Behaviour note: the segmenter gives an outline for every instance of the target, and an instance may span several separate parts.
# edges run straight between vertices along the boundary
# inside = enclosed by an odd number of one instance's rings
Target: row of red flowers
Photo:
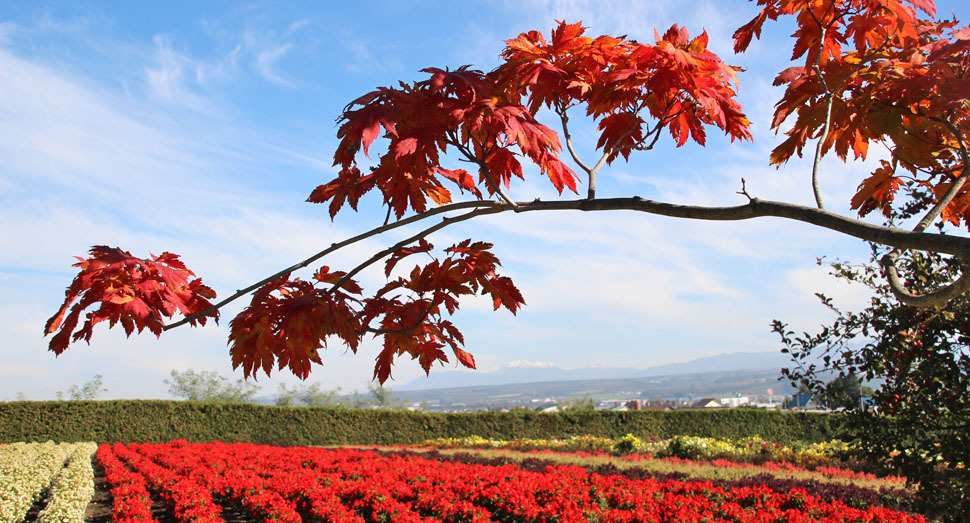
[[[99,448],[98,458],[106,470],[106,481],[113,486],[125,477],[117,471],[110,476],[107,469],[123,462],[145,478],[145,483],[170,505],[177,521],[221,521],[217,501],[239,503],[257,521],[297,522],[307,519],[319,521],[470,522],[504,521],[539,522],[611,522],[644,521],[711,522],[924,522],[923,518],[878,507],[858,510],[838,501],[823,501],[799,488],[783,494],[762,486],[728,489],[703,481],[681,481],[633,480],[616,476],[602,476],[574,466],[550,466],[543,472],[530,472],[514,465],[490,466],[435,461],[409,455],[385,455],[354,449],[283,448],[246,444],[193,444],[175,442],[168,444],[135,444]]]
[[[693,466],[700,466],[711,465],[721,468],[732,468],[736,469],[776,471],[803,473],[813,473],[832,478],[859,479],[864,480],[892,482],[904,486],[907,478],[899,476],[877,476],[871,473],[844,468],[821,465],[810,468],[802,467],[786,461],[764,461],[756,463],[734,461],[722,458],[706,459],[688,459],[672,456],[658,457],[648,453],[635,453],[618,456],[619,460],[636,462],[643,461],[652,461]],[[532,449],[520,450],[510,446],[513,451],[539,455],[560,455],[596,458],[617,458],[612,454],[601,451],[586,451],[546,449]],[[478,452],[492,450],[487,448],[466,448],[464,452]],[[412,448],[429,448],[421,445],[413,445]]]

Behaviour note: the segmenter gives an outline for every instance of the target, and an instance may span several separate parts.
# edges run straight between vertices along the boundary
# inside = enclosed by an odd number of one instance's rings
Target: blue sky
[[[711,48],[730,63],[742,66],[740,100],[753,124],[754,143],[731,144],[713,131],[707,147],[677,147],[665,136],[655,150],[615,164],[599,175],[598,196],[638,196],[680,203],[727,205],[742,203],[740,177],[754,197],[811,204],[808,162],[792,162],[780,170],[768,166],[768,152],[779,140],[768,128],[772,107],[781,92],[770,83],[790,55],[789,25],[776,23],[744,56],[731,53],[731,33],[755,14],[755,5],[741,1],[573,1],[460,3],[448,2],[287,3],[205,2],[0,2],[0,341],[0,399],[44,399],[101,373],[110,398],[167,398],[165,379],[172,369],[211,370],[234,378],[226,344],[228,320],[243,307],[240,301],[224,309],[222,325],[126,338],[122,332],[98,328],[90,346],[77,344],[57,359],[46,350],[43,323],[55,312],[74,273],[70,265],[93,244],[117,245],[139,256],[173,251],[223,297],[329,245],[379,224],[384,217],[375,200],[365,200],[360,213],[344,212],[332,223],[324,207],[303,202],[313,187],[334,177],[335,120],[346,103],[378,86],[422,79],[421,67],[473,65],[486,71],[496,66],[503,41],[531,28],[548,33],[556,19],[582,20],[592,34],[615,34],[648,41],[674,23],[711,34]],[[808,226],[772,219],[727,224],[683,221],[634,213],[586,214],[572,212],[498,216],[444,230],[430,239],[441,247],[468,237],[493,242],[505,269],[524,293],[527,305],[517,316],[491,310],[488,300],[466,300],[456,320],[482,370],[492,370],[517,360],[548,361],[569,369],[590,365],[640,368],[726,352],[770,352],[780,348],[768,325],[775,317],[807,330],[831,319],[812,293],[823,290],[852,307],[868,299],[863,289],[837,285],[814,261],[819,256],[866,259],[865,244]],[[377,345],[369,342],[356,356],[332,345],[308,380],[326,388],[363,389],[371,376]],[[822,187],[830,208],[846,212],[852,191],[875,161],[863,163],[826,162]],[[407,233],[401,231],[356,245],[325,263],[348,268]],[[534,173],[511,189],[515,199],[552,198],[556,193]],[[414,361],[403,360],[393,369],[396,383],[407,383],[423,374]],[[573,137],[587,158],[593,157],[594,129],[577,125]],[[284,373],[258,380],[267,393],[298,380]],[[964,4],[938,1],[940,11],[970,17]],[[384,277],[377,271],[361,278],[373,288]]]

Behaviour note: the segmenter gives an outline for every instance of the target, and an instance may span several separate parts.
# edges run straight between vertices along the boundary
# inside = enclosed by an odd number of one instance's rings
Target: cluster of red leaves
[[[45,328],[45,335],[55,333],[48,348],[59,355],[71,343],[82,339],[89,343],[94,325],[106,319],[111,327],[120,322],[127,335],[147,329],[158,337],[164,328],[163,317],[171,318],[177,312],[189,316],[203,312],[213,305],[207,299],[214,299],[216,295],[212,289],[202,284],[199,278],[189,280],[194,274],[179,260],[179,256],[168,252],[145,259],[133,257],[129,252],[105,246],[95,246],[90,251],[90,257],[86,259],[77,256],[80,272],[65,292],[65,300],[57,314],[49,319]],[[94,306],[99,308],[87,313],[82,327],[72,334],[84,310]],[[191,323],[205,325],[207,316],[200,316]],[[217,322],[219,313],[215,311],[210,314]]]
[[[609,153],[608,162],[645,144],[651,132],[667,127],[679,146],[689,139],[705,144],[704,125],[716,125],[733,138],[749,139],[748,122],[734,98],[735,69],[707,49],[707,33],[690,40],[687,30],[673,25],[653,46],[611,36],[585,37],[581,24],[559,23],[548,44],[540,33],[532,30],[506,42],[503,64],[488,74],[462,67],[455,71],[428,68],[431,79],[394,88],[381,88],[352,101],[341,116],[340,143],[333,161],[341,170],[337,178],[315,189],[307,201],[329,204],[332,217],[347,202],[355,209],[362,195],[377,187],[383,194],[383,202],[400,218],[409,208],[419,213],[427,209],[427,197],[439,204],[451,202],[451,194],[441,182],[445,178],[480,199],[502,185],[508,187],[512,176],[524,178],[519,156],[527,157],[545,173],[560,193],[566,188],[575,192],[577,177],[558,157],[561,146],[556,132],[535,120],[542,105],[562,111],[583,103],[601,131],[598,147]],[[383,128],[388,150],[367,175],[357,167],[357,154],[362,151],[369,158],[369,148],[380,136]],[[441,157],[450,146],[479,167],[477,180],[465,170],[442,168]],[[648,131],[644,112],[657,121]]]
[[[322,363],[317,350],[326,346],[329,337],[336,337],[355,353],[364,335],[369,333],[383,336],[383,348],[377,356],[374,376],[383,384],[390,376],[392,363],[397,356],[410,355],[427,373],[435,362],[448,362],[449,358],[443,349],[449,348],[461,365],[475,368],[474,358],[460,347],[465,343],[462,335],[445,316],[454,314],[459,308],[459,297],[466,295],[482,294],[491,296],[495,309],[505,307],[514,314],[524,303],[522,296],[510,279],[496,273],[500,261],[490,252],[491,244],[466,240],[445,249],[446,256],[440,260],[435,258],[423,265],[415,265],[409,274],[391,278],[398,263],[406,257],[417,254],[430,254],[434,246],[423,239],[415,246],[398,249],[391,254],[384,267],[388,282],[372,296],[364,298],[362,287],[347,273],[330,271],[329,267],[323,266],[314,277],[320,288],[311,282],[283,277],[267,284],[255,292],[251,304],[231,321],[230,350],[234,367],[242,367],[247,378],[261,368],[268,376],[274,367],[288,368],[298,377],[307,378],[312,363]]]
[[[820,136],[826,118],[827,100],[831,94],[831,126],[822,145],[822,153],[832,150],[844,161],[851,149],[855,159],[865,158],[871,142],[886,143],[891,159],[883,162],[859,187],[850,204],[863,216],[878,209],[888,217],[898,188],[907,180],[925,189],[924,207],[937,202],[964,171],[970,127],[970,106],[966,102],[970,87],[970,30],[965,26],[958,29],[956,21],[931,21],[918,18],[918,10],[935,17],[935,6],[931,0],[836,0],[808,3],[800,0],[758,0],[763,7],[758,15],[735,33],[735,51],[744,51],[754,37],[759,36],[764,23],[784,15],[795,15],[797,26],[793,59],[804,58],[804,64],[781,71],[774,84],[786,86],[785,94],[777,105],[772,126],[777,130],[793,114],[796,118],[785,139],[772,153],[771,162],[780,165],[796,154],[801,156],[805,143]],[[970,217],[970,188],[965,187],[943,211],[943,218],[956,225]]]
[[[123,459],[136,468],[147,461],[172,478],[157,487],[164,498],[167,490],[182,485],[194,485],[199,496],[239,503],[258,520],[301,521],[300,513],[326,521],[387,521],[410,522],[471,521],[595,521],[614,522],[641,521],[722,521],[759,523],[773,521],[828,522],[923,522],[924,518],[873,506],[863,510],[852,508],[839,501],[824,501],[797,488],[783,494],[761,485],[727,489],[705,481],[659,481],[652,479],[633,480],[617,476],[602,476],[574,466],[550,466],[543,472],[526,471],[514,465],[491,466],[435,461],[411,455],[384,455],[362,450],[290,447],[284,448],[245,444],[175,442],[168,444],[131,444],[127,449],[116,447]]]
[[[645,147],[650,134],[666,127],[679,147],[691,138],[702,146],[705,142],[704,125],[716,125],[733,139],[750,139],[749,123],[736,100],[732,82],[737,85],[736,68],[726,64],[707,48],[708,38],[706,32],[691,40],[686,28],[673,25],[663,36],[656,34],[656,44],[650,45],[612,36],[586,37],[581,23],[571,24],[560,22],[547,43],[540,32],[530,31],[506,42],[505,61],[492,75],[515,101],[527,96],[528,110],[534,114],[543,106],[562,112],[575,105],[585,105],[587,115],[597,121],[600,135],[596,146],[608,154],[607,161],[611,162],[620,154],[627,158],[632,150]],[[644,110],[655,122],[652,127],[646,124]]]
[[[573,172],[560,161],[557,154],[561,147],[555,132],[536,121],[535,116],[520,105],[509,102],[485,74],[464,66],[455,71],[427,68],[422,71],[431,75],[430,79],[397,88],[381,88],[350,102],[341,117],[342,124],[338,132],[340,142],[334,157],[334,165],[340,166],[339,177],[314,189],[307,201],[321,203],[330,201],[330,215],[335,216],[346,200],[355,210],[361,196],[375,187],[383,193],[383,201],[400,219],[409,208],[419,213],[427,210],[427,197],[439,205],[451,202],[451,193],[442,185],[442,179],[449,180],[481,199],[480,183],[490,195],[501,185],[508,186],[512,176],[524,177],[522,168],[512,147],[541,167],[561,193],[564,187],[576,191],[576,178]],[[387,152],[367,175],[363,175],[357,165],[357,154],[362,150],[369,158],[369,148],[380,135],[382,127],[388,140]],[[478,181],[464,169],[448,169],[441,166],[440,160],[449,145],[478,167]]]

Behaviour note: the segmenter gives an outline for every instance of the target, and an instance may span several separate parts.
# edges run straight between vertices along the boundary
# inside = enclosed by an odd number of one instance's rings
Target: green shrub
[[[531,411],[463,413],[458,414],[314,407],[284,407],[247,404],[164,401],[117,400],[113,401],[20,402],[0,403],[0,442],[33,441],[163,442],[178,439],[193,441],[246,441],[265,444],[291,445],[406,444],[444,437],[480,436],[497,439],[543,439],[584,435],[618,438],[630,433],[641,438],[685,435],[738,439],[754,435],[779,443],[824,441],[838,436],[841,418],[835,415],[792,413],[744,409],[662,411],[579,411],[555,413],[540,413]]]

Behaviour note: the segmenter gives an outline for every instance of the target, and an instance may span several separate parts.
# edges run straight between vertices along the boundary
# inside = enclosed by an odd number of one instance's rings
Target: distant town
[[[812,411],[829,411],[811,394],[802,394],[796,393],[789,395],[771,394],[753,397],[738,395],[722,397],[663,399],[608,399],[594,400],[590,398],[576,399],[566,399],[549,397],[528,399],[524,402],[508,403],[501,405],[495,403],[481,402],[470,404],[462,402],[408,402],[408,409],[443,412],[470,412],[486,410],[494,411],[531,410],[542,412],[558,412],[574,410],[598,410],[623,411],[698,409],[753,408],[777,410]]]

